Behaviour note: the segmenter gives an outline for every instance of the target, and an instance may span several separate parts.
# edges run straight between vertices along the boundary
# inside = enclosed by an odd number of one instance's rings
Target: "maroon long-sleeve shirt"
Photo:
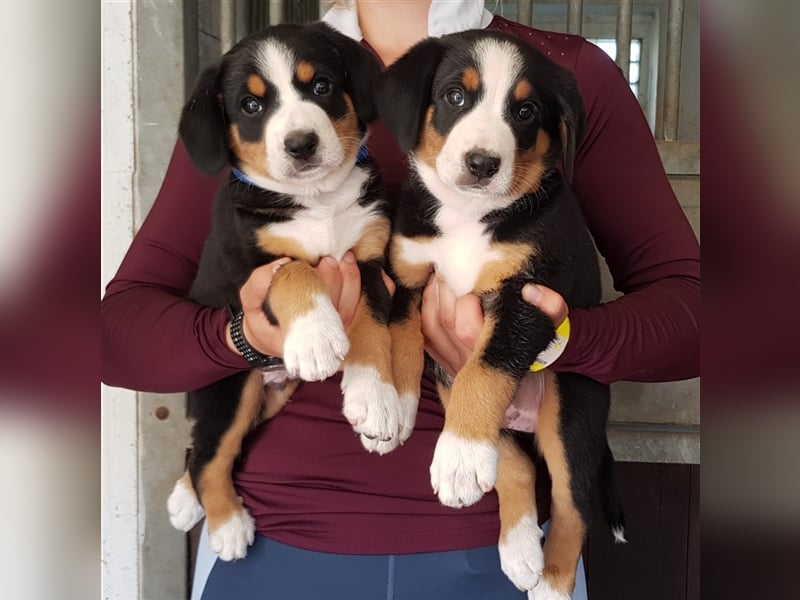
[[[590,310],[571,310],[572,336],[555,368],[582,373],[605,383],[618,380],[661,381],[695,377],[699,371],[699,245],[669,185],[645,118],[616,65],[599,49],[579,37],[533,30],[496,16],[488,28],[514,32],[575,73],[586,107],[587,125],[576,157],[574,188],[598,248],[608,264],[621,298]],[[496,494],[490,493],[477,505],[457,511],[440,505],[430,487],[428,469],[444,417],[433,386],[425,379],[415,431],[403,447],[383,457],[366,453],[342,415],[338,376],[323,383],[304,384],[280,414],[248,437],[236,479],[237,488],[257,522],[257,532],[282,542],[319,551],[366,553],[402,553],[464,548],[496,543],[499,530]],[[103,381],[109,385],[169,393],[196,389],[242,369],[248,364],[225,344],[226,312],[198,306],[186,299],[209,228],[214,192],[218,180],[196,172],[179,142],[176,147],[160,193],[102,301],[104,347]],[[374,124],[369,145],[389,187],[397,189],[407,174],[405,162],[384,126]],[[546,516],[546,503],[540,506],[540,517]]]

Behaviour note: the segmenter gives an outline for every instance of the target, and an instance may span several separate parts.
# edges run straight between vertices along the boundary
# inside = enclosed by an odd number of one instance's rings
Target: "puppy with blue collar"
[[[394,449],[411,434],[416,405],[404,411],[394,383],[388,316],[392,300],[381,277],[390,233],[390,215],[377,170],[365,150],[367,124],[377,116],[372,92],[380,70],[376,59],[365,48],[324,24],[280,25],[246,37],[201,75],[180,117],[180,136],[194,164],[209,174],[230,166],[230,174],[218,190],[210,232],[189,297],[201,305],[231,308],[231,339],[253,368],[189,394],[189,413],[195,420],[187,471],[177,483],[167,503],[172,524],[187,532],[205,513],[211,547],[224,561],[243,557],[254,538],[254,524],[235,492],[230,476],[244,437],[255,425],[279,412],[300,381],[324,380],[342,368],[343,412],[367,450],[383,453]],[[239,291],[254,269],[282,258],[292,259],[275,272],[263,309],[271,323],[279,325],[284,337],[283,360],[263,355],[247,343],[243,330]],[[340,260],[349,249],[355,256],[361,275],[362,295],[352,321],[346,329],[314,266],[326,255]],[[264,385],[277,368],[289,378],[280,385]]]

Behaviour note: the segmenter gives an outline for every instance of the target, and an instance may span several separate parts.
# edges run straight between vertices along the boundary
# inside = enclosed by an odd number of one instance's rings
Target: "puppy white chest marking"
[[[442,276],[457,296],[465,295],[474,289],[478,276],[486,264],[501,257],[496,251],[492,250],[490,238],[484,225],[470,215],[463,215],[445,207],[440,210],[435,221],[442,234],[431,241],[421,242],[403,238],[401,250],[403,259],[412,264],[434,264],[438,274]]]
[[[299,211],[292,220],[266,226],[268,235],[295,240],[308,255],[320,257],[328,255],[340,260],[346,251],[352,248],[361,237],[365,228],[373,218],[373,206],[362,207],[357,202],[363,185],[369,176],[363,169],[355,169],[340,187],[336,190],[308,196],[297,196],[296,200],[308,208]]]

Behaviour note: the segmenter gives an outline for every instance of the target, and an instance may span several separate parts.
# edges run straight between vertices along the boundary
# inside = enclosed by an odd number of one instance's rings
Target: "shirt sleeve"
[[[625,295],[591,309],[570,309],[571,337],[564,353],[553,366],[555,370],[578,372],[605,383],[621,380],[662,381],[685,379],[699,375],[700,258],[698,242],[671,188],[650,130],[639,106],[620,70],[604,52],[589,42],[583,42],[575,72],[586,109],[586,127],[577,152],[574,174],[574,189],[598,249],[608,265],[616,289]]]
[[[201,252],[210,228],[215,191],[220,179],[203,175],[193,167],[183,146],[179,141],[174,151],[162,186],[152,208],[132,243],[114,279],[108,284],[101,305],[104,349],[103,354],[102,381],[108,385],[162,393],[188,391],[202,387],[247,367],[246,361],[228,348],[225,341],[225,328],[228,318],[225,310],[202,307],[186,298],[196,273]]]

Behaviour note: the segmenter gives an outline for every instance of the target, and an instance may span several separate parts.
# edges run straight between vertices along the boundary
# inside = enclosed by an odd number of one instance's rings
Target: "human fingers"
[[[557,327],[565,320],[569,313],[569,309],[563,297],[557,292],[547,287],[537,284],[527,283],[522,290],[522,295],[524,300],[540,309],[552,320],[553,324]]]
[[[278,270],[292,260],[288,258],[283,258],[255,269],[240,290],[240,301],[243,313],[242,330],[249,344],[261,353],[274,356],[282,356],[283,337],[279,327],[270,323],[264,312],[264,306],[273,277]]]
[[[433,359],[448,371],[452,376],[458,371],[455,367],[459,361],[458,353],[441,322],[440,318],[438,285],[435,276],[431,276],[423,292],[421,315],[423,335],[425,339],[426,349]]]
[[[352,252],[347,251],[339,264],[342,280],[342,286],[338,308],[343,324],[347,327],[351,322],[357,309],[361,296],[361,274],[355,257]]]
[[[455,300],[455,319],[454,332],[457,339],[461,345],[462,351],[467,350],[471,352],[474,348],[484,323],[484,316],[483,311],[479,297],[474,294],[467,294]]]
[[[465,297],[457,298],[453,291],[444,280],[438,278],[436,282],[438,293],[439,319],[449,341],[456,352],[458,357],[455,363],[450,362],[458,371],[471,355],[474,341],[470,344],[466,344],[459,334],[458,326],[464,330],[465,337],[470,338],[475,328],[479,330],[483,320],[482,311],[476,295],[471,299]],[[473,310],[473,299],[478,302],[478,322],[476,326]],[[465,306],[470,309],[465,312]]]
[[[391,297],[393,297],[395,293],[396,289],[396,284],[388,274],[382,269],[381,273],[384,283]]]
[[[320,261],[317,267],[317,272],[335,307],[338,309],[343,283],[342,275],[339,264],[333,257],[325,256]]]

